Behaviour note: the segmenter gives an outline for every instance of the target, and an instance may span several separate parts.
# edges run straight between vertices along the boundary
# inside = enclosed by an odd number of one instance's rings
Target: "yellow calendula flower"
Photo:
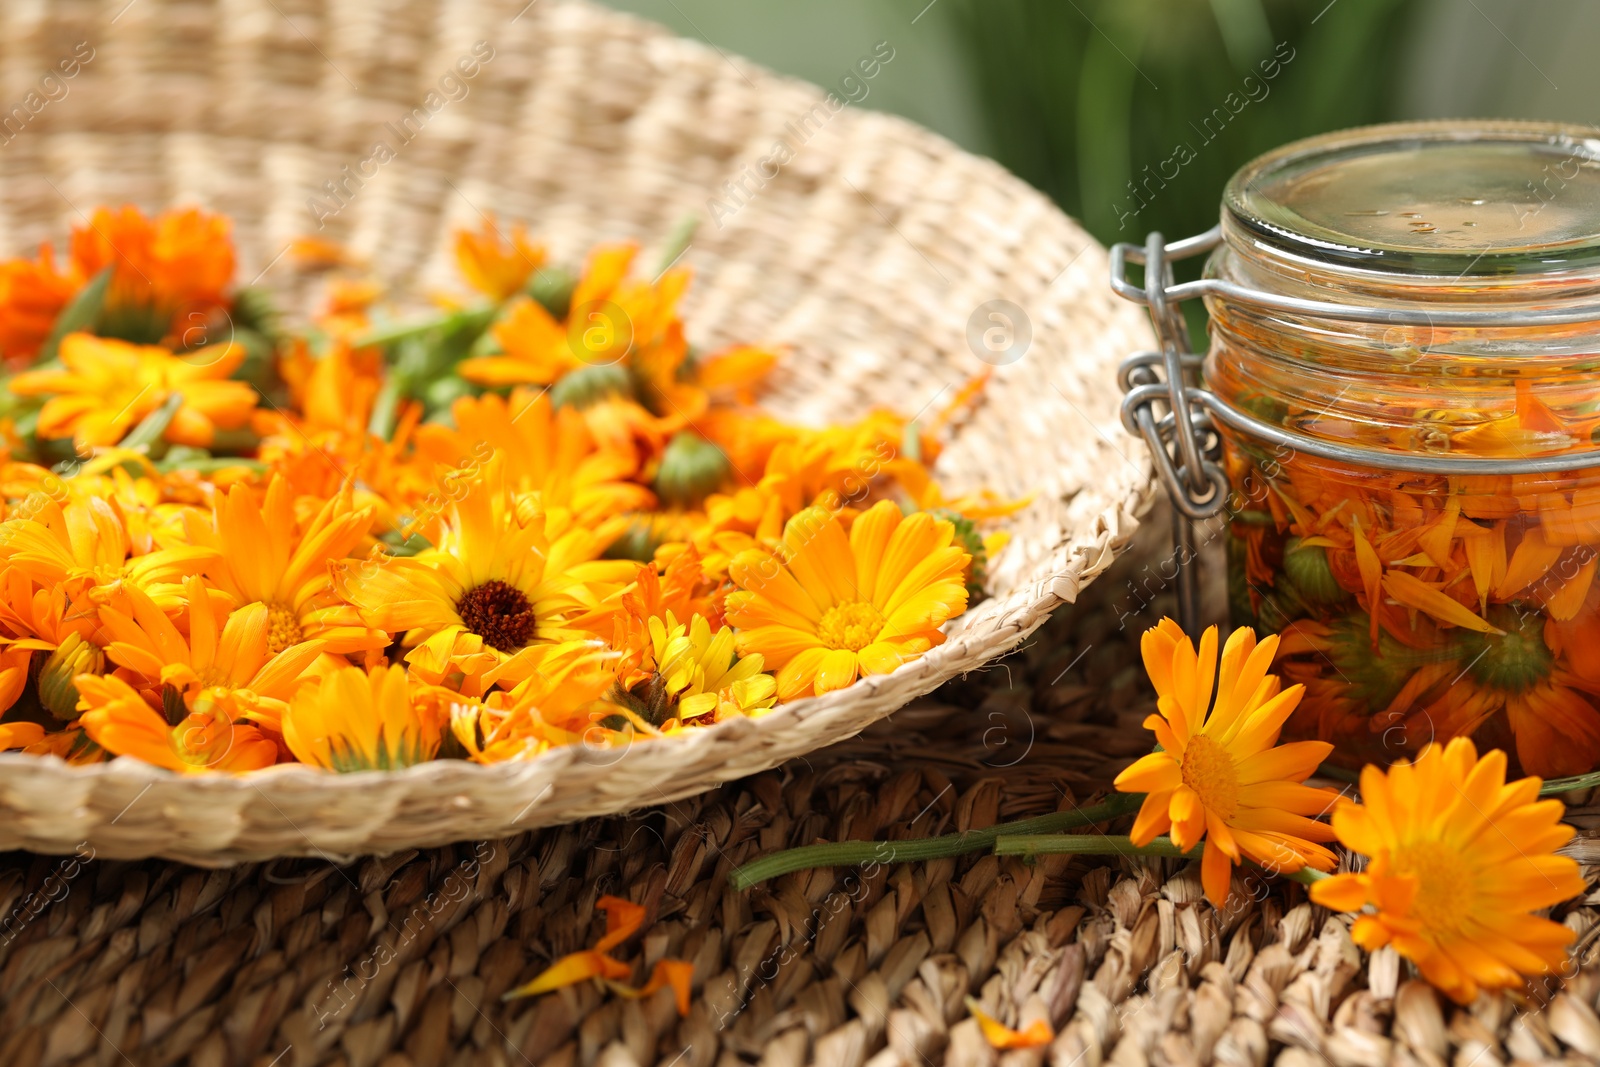
[[[443,723],[437,698],[409,682],[403,666],[381,666],[366,670],[351,666],[336,669],[315,682],[302,686],[292,698],[282,723],[284,741],[299,762],[339,772],[398,769],[433,759],[439,749]]]
[[[664,726],[670,719],[687,720],[722,711],[724,717],[743,707],[755,712],[770,707],[776,692],[775,685],[747,685],[758,678],[773,679],[763,674],[764,658],[758,653],[740,657],[736,655],[734,631],[724,625],[713,635],[709,622],[702,615],[694,615],[688,623],[680,623],[669,610],[664,616],[645,619],[637,656],[625,656],[620,664],[616,703],[634,712],[650,727]]]
[[[38,433],[43,438],[72,437],[80,454],[86,455],[95,447],[113,445],[176,393],[182,401],[163,435],[168,442],[199,447],[211,446],[216,430],[242,427],[257,406],[257,394],[247,383],[230,380],[230,375],[245,360],[245,350],[237,344],[210,346],[189,355],[178,355],[157,346],[139,346],[77,332],[66,337],[59,348],[63,369],[41,369],[22,372],[9,380],[10,392],[20,396],[48,396],[39,414]]]
[[[336,584],[342,596],[357,608],[366,624],[392,634],[404,633],[412,649],[406,660],[425,682],[438,685],[454,674],[464,680],[463,692],[479,691],[504,679],[513,683],[525,678],[532,662],[525,653],[541,644],[588,636],[575,625],[581,616],[609,629],[603,602],[626,583],[638,566],[630,562],[599,560],[610,538],[588,527],[575,527],[551,538],[542,511],[523,518],[504,482],[504,463],[497,455],[484,464],[477,478],[461,480],[459,498],[450,505],[437,546],[410,557],[372,559],[344,567]]]
[[[531,275],[543,265],[546,253],[542,247],[530,241],[526,227],[520,224],[512,224],[505,233],[492,218],[485,218],[478,232],[465,229],[457,230],[454,239],[454,248],[457,265],[462,276],[473,289],[496,300],[502,300],[521,290],[527,283]]]
[[[1207,898],[1220,908],[1230,896],[1231,866],[1247,858],[1276,872],[1293,873],[1305,866],[1329,871],[1336,858],[1318,842],[1333,840],[1332,828],[1313,819],[1333,806],[1334,795],[1302,784],[1333,749],[1320,740],[1277,744],[1282,727],[1302,698],[1302,685],[1283,690],[1277,677],[1267,673],[1279,642],[1275,635],[1258,642],[1251,628],[1235,629],[1223,649],[1218,674],[1218,628],[1207,628],[1197,650],[1174,620],[1165,619],[1143,635],[1141,646],[1146,669],[1158,696],[1158,711],[1143,724],[1154,733],[1162,749],[1141,758],[1116,777],[1115,787],[1122,792],[1147,794],[1129,837],[1140,846],[1167,832],[1178,847],[1187,850],[1204,840],[1201,879]]]
[[[1533,777],[1506,782],[1507,756],[1497,749],[1480,758],[1470,739],[1455,738],[1446,745],[1430,744],[1413,763],[1399,763],[1385,771],[1369,765],[1361,775],[1361,803],[1343,802],[1334,810],[1332,826],[1341,844],[1369,858],[1363,871],[1335,875],[1311,886],[1312,901],[1339,911],[1360,912],[1350,932],[1357,944],[1371,951],[1388,944],[1416,964],[1424,977],[1460,1004],[1471,1003],[1481,990],[1522,986],[1523,976],[1552,972],[1564,966],[1574,930],[1530,913],[1582,894],[1586,886],[1575,860],[1554,853],[1574,837],[1574,828],[1560,823],[1565,809],[1558,799],[1538,800],[1541,779]]]
[[[939,628],[966,609],[969,596],[963,578],[971,556],[954,542],[953,524],[921,512],[903,517],[896,504],[884,500],[856,518],[848,534],[836,515],[822,508],[807,508],[787,523],[777,554],[756,548],[739,554],[729,571],[737,590],[727,598],[727,619],[739,632],[735,643],[742,655],[763,655],[767,667],[776,669],[779,700],[824,693],[852,684],[861,674],[887,673],[945,640]]]

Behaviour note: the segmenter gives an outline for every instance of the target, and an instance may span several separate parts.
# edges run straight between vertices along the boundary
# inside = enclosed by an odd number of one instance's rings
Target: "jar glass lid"
[[[1460,276],[1559,272],[1600,266],[1600,129],[1541,123],[1472,121],[1396,124],[1330,134],[1290,144],[1255,160],[1235,174],[1224,193],[1225,227],[1239,226],[1255,240],[1292,257],[1392,273]]]

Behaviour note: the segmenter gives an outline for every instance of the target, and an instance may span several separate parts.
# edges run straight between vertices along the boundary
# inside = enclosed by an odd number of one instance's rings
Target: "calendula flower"
[[[1576,862],[1554,852],[1573,837],[1574,829],[1561,823],[1565,808],[1558,799],[1539,800],[1540,778],[1506,781],[1507,757],[1496,749],[1480,759],[1470,739],[1456,738],[1445,745],[1429,744],[1414,763],[1401,762],[1385,771],[1369,765],[1361,774],[1361,803],[1343,802],[1333,812],[1333,828],[1341,844],[1369,858],[1363,871],[1335,875],[1311,886],[1312,901],[1336,910],[1360,913],[1350,930],[1353,940],[1370,951],[1389,944],[1417,965],[1423,976],[1460,1004],[1471,1003],[1480,990],[1521,986],[1524,975],[1545,974],[1563,967],[1575,931],[1530,913],[1582,894],[1586,887]]]
[[[577,743],[604,745],[611,743],[614,734],[596,722],[617,710],[602,698],[614,684],[610,663],[618,657],[598,641],[582,640],[536,646],[527,652],[529,675],[510,692],[497,691],[484,700],[460,699],[450,703],[450,728],[473,761],[489,763],[531,758],[555,746]]]
[[[777,682],[773,675],[762,673],[738,679],[725,686],[680,700],[678,715],[684,723],[707,724],[721,722],[730,718],[758,716],[773,708],[777,701]]]
[[[572,294],[568,320],[560,321],[541,304],[528,298],[518,298],[492,332],[505,354],[467,358],[456,367],[466,380],[489,386],[519,384],[554,385],[570,374],[592,372],[649,406],[656,399],[679,401],[684,389],[676,377],[688,350],[675,309],[689,280],[688,272],[680,268],[666,271],[652,283],[630,283],[625,280],[638,248],[631,243],[596,247]],[[694,418],[705,404],[690,402],[686,417]],[[625,359],[631,375],[619,378],[615,372]]]
[[[40,246],[38,261],[15,259],[0,262],[0,356],[14,369],[33,360],[50,334],[61,312],[71,300],[81,285],[81,279],[57,268],[51,245],[47,242]]]
[[[417,691],[408,681],[404,667],[380,666],[365,670],[348,665],[334,670],[317,681],[302,686],[291,700],[281,722],[284,741],[299,762],[339,772],[399,769],[435,758],[440,744],[442,719],[436,700]]]
[[[1198,652],[1174,620],[1165,619],[1143,635],[1141,646],[1145,667],[1158,696],[1158,712],[1144,720],[1162,747],[1126,768],[1114,781],[1118,791],[1147,794],[1130,835],[1135,845],[1145,845],[1168,831],[1174,844],[1187,851],[1204,840],[1201,876],[1207,899],[1220,908],[1230,896],[1232,866],[1246,858],[1279,872],[1292,873],[1308,865],[1317,870],[1331,870],[1336,857],[1317,842],[1333,840],[1332,828],[1313,819],[1331,808],[1334,795],[1301,784],[1334,749],[1328,742],[1303,741],[1277,745],[1280,731],[1302,697],[1302,686],[1281,690],[1280,679],[1268,673],[1278,642],[1274,635],[1257,643],[1253,629],[1235,629],[1223,649],[1218,675],[1218,629],[1213,626],[1204,631]]]
[[[679,623],[669,610],[665,617],[646,618],[637,658],[625,654],[618,667],[618,685],[613,701],[637,714],[649,727],[661,727],[670,719],[693,719],[718,711],[725,697],[732,706],[748,705],[755,711],[759,702],[775,694],[775,688],[743,686],[736,698],[732,693],[733,686],[763,676],[764,661],[760,653],[737,657],[733,630],[725,626],[713,633],[706,619],[696,614],[688,623]]]
[[[163,434],[166,441],[203,448],[212,445],[216,429],[236,429],[248,421],[257,404],[257,394],[248,384],[228,379],[245,357],[245,349],[234,343],[212,346],[181,356],[159,347],[135,345],[76,332],[63,339],[59,355],[64,369],[38,369],[15,375],[8,384],[15,395],[48,397],[39,413],[38,432],[44,438],[72,437],[80,454],[86,455],[95,447],[116,444],[143,419],[176,395],[182,400]]]
[[[297,684],[326,646],[322,640],[302,641],[274,654],[270,649],[270,612],[266,604],[255,602],[229,613],[219,633],[216,616],[202,580],[197,575],[186,580],[188,636],[147,596],[135,587],[127,592],[132,611],[127,614],[107,606],[100,613],[107,636],[106,655],[146,691],[163,692],[169,686],[191,710],[205,718],[219,713],[227,722],[247,717],[275,730]]]
[[[373,507],[356,507],[349,485],[325,502],[305,522],[297,519],[288,480],[274,475],[263,495],[244,485],[236,485],[217,500],[211,522],[190,521],[190,541],[215,548],[219,556],[208,568],[218,586],[241,605],[261,603],[268,609],[268,653],[276,654],[312,638],[322,641],[324,650],[338,655],[385,647],[389,642],[388,634],[362,624],[357,612],[334,595],[328,566],[349,557],[365,537],[372,521]]]
[[[75,680],[80,694],[80,724],[94,742],[112,754],[132,758],[184,774],[253,770],[272,765],[277,759],[277,746],[252,724],[234,722],[217,706],[203,712],[178,710],[171,722],[131,685],[116,675],[84,675]]]
[[[472,288],[496,300],[503,300],[523,289],[532,275],[545,262],[545,249],[529,240],[526,228],[520,224],[513,224],[505,234],[492,218],[485,218],[478,233],[464,228],[455,232],[454,247],[457,266],[463,277]]]
[[[417,429],[417,447],[434,461],[469,473],[493,454],[502,457],[507,487],[516,494],[531,494],[545,511],[566,510],[579,524],[592,525],[617,514],[651,509],[656,499],[648,488],[631,479],[639,470],[639,459],[632,448],[617,450],[598,446],[582,413],[570,407],[555,408],[547,392],[517,388],[506,399],[493,394],[456,399],[451,408],[456,429],[430,424]]]
[[[103,207],[96,209],[86,226],[74,228],[71,244],[72,262],[86,279],[108,266],[114,270],[100,326],[101,333],[145,343],[157,343],[176,326],[181,329],[185,313],[226,305],[225,290],[231,281],[236,266],[229,219],[194,208],[167,211],[151,220],[131,205],[115,210]]]
[[[945,640],[939,627],[966,609],[969,594],[963,581],[971,556],[953,542],[954,527],[923,512],[903,517],[897,505],[884,500],[858,517],[847,534],[837,516],[821,508],[807,508],[788,522],[777,554],[755,548],[734,559],[729,571],[737,590],[727,598],[727,620],[740,631],[735,642],[741,655],[762,655],[769,669],[776,669],[779,700],[824,693],[852,684],[859,675],[887,673]]]
[[[425,681],[437,685],[453,673],[486,687],[504,678],[513,683],[525,677],[529,660],[518,656],[538,644],[587,636],[574,620],[603,611],[602,600],[620,589],[637,567],[633,563],[598,559],[609,539],[593,530],[577,526],[554,538],[548,536],[545,515],[538,511],[523,521],[504,483],[503,460],[493,456],[476,478],[461,481],[458,501],[451,502],[437,547],[410,557],[387,558],[343,567],[338,583],[339,593],[359,610],[365,623],[391,634],[403,633],[412,649],[406,659]],[[609,626],[609,620],[598,616],[592,624]]]
[[[31,516],[18,516],[0,524],[0,558],[38,587],[60,591],[62,600],[52,597],[48,606],[32,604],[33,636],[46,636],[59,641],[59,627],[93,615],[89,605],[119,603],[131,588],[153,597],[163,609],[177,607],[182,601],[178,584],[213,561],[219,553],[213,548],[177,544],[131,556],[132,543],[121,516],[107,501],[93,497],[69,500],[64,506],[48,496],[39,503]],[[20,601],[10,601],[13,612],[20,608]],[[46,619],[45,611],[56,612],[54,619]]]

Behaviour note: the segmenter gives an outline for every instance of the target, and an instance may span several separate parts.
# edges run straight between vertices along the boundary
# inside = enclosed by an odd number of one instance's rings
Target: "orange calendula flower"
[[[203,581],[197,575],[186,580],[188,637],[139,589],[130,589],[131,614],[103,607],[101,617],[108,640],[105,654],[142,688],[152,692],[175,691],[192,711],[203,716],[220,715],[229,721],[247,717],[276,730],[294,689],[326,645],[321,640],[302,641],[275,654],[270,651],[269,608],[260,602],[231,611],[220,630]]]
[[[556,746],[577,743],[599,746],[628,743],[632,735],[620,735],[595,722],[617,710],[603,699],[614,683],[610,663],[618,657],[596,640],[582,640],[536,646],[525,653],[529,675],[509,693],[497,691],[484,700],[461,699],[450,702],[450,729],[474,762],[491,763],[531,758]]]
[[[86,225],[73,230],[71,248],[73,264],[87,279],[109,265],[114,270],[101,328],[112,335],[152,343],[159,341],[190,312],[224,305],[236,264],[229,219],[194,208],[171,210],[151,219],[129,204],[119,209],[97,208]]]
[[[807,508],[788,522],[777,555],[757,548],[743,553],[732,562],[729,572],[738,590],[727,598],[727,620],[738,629],[737,646],[742,655],[760,654],[776,673],[779,700],[828,692],[851,684],[862,674],[886,674],[945,640],[940,627],[967,608],[968,595],[963,579],[971,556],[954,542],[953,524],[921,512],[905,517],[894,503],[884,500],[857,517],[847,534],[837,516],[821,508]]]
[[[545,250],[529,240],[526,228],[520,224],[513,224],[505,234],[492,218],[485,218],[478,233],[464,228],[455,232],[454,247],[457,265],[462,276],[473,289],[496,300],[504,300],[524,288],[532,274],[542,266],[545,260]]]
[[[0,557],[40,587],[60,589],[66,600],[51,602],[47,609],[57,614],[51,619],[39,613],[46,607],[33,605],[33,636],[59,640],[59,623],[69,623],[92,614],[86,604],[123,603],[124,594],[135,588],[156,599],[163,609],[176,608],[181,602],[178,584],[216,559],[218,552],[212,548],[178,544],[133,555],[133,542],[119,512],[103,499],[93,496],[69,500],[63,505],[46,496],[31,515],[20,515],[0,524]],[[20,602],[11,602],[13,612],[21,608]],[[67,610],[66,601],[81,605]]]
[[[1198,651],[1174,620],[1166,619],[1143,635],[1141,646],[1146,669],[1158,696],[1158,711],[1143,724],[1155,733],[1162,749],[1141,758],[1116,777],[1118,791],[1147,794],[1129,837],[1142,846],[1166,831],[1181,850],[1205,842],[1200,874],[1207,898],[1220,908],[1230,896],[1232,866],[1247,858],[1276,872],[1291,873],[1305,866],[1329,871],[1336,857],[1317,842],[1333,840],[1333,830],[1314,818],[1330,809],[1334,795],[1302,784],[1331,752],[1333,745],[1315,740],[1277,744],[1283,724],[1295,710],[1304,689],[1297,685],[1282,691],[1279,679],[1268,673],[1278,641],[1274,635],[1257,643],[1253,629],[1237,628],[1224,646],[1218,675],[1218,628],[1207,628]]]
[[[253,725],[233,722],[217,707],[205,712],[180,712],[172,723],[138,691],[118,676],[83,675],[75,680],[80,696],[80,723],[89,737],[106,751],[186,774],[253,770],[272,765],[277,759],[277,746]]]
[[[631,998],[640,998],[651,995],[663,988],[672,988],[678,1013],[686,1017],[690,1007],[693,966],[687,961],[665,959],[658,961],[648,982],[636,990],[621,983],[632,976],[632,967],[610,956],[610,951],[625,942],[643,926],[645,908],[621,898],[609,895],[600,898],[594,905],[607,914],[607,930],[592,949],[565,956],[530,981],[505,993],[502,999],[509,1000],[538,995],[594,978],[604,980],[614,993]]]
[[[79,289],[82,280],[57,268],[51,244],[43,243],[37,261],[14,259],[0,263],[0,357],[13,366],[21,366],[32,360],[51,333],[57,318]]]
[[[10,379],[9,389],[18,396],[48,396],[39,414],[38,433],[45,438],[72,437],[78,451],[86,456],[94,447],[114,445],[147,416],[177,394],[182,400],[164,433],[166,441],[198,447],[211,446],[217,428],[235,429],[247,423],[257,404],[257,394],[247,383],[229,380],[229,375],[242,363],[246,350],[235,344],[210,346],[182,356],[156,346],[139,346],[77,332],[63,339],[60,354],[63,370],[29,370]]]
[[[639,459],[631,448],[619,450],[598,446],[583,414],[570,406],[555,408],[547,392],[517,388],[508,399],[491,394],[456,399],[451,409],[456,429],[432,424],[417,428],[418,449],[438,461],[469,473],[493,454],[504,461],[506,485],[516,494],[531,494],[546,511],[568,511],[576,521],[587,526],[623,512],[649,510],[656,502],[650,489],[631,479],[639,469]]]
[[[1524,976],[1552,972],[1563,967],[1575,931],[1530,913],[1582,894],[1586,887],[1575,860],[1555,854],[1576,832],[1560,822],[1565,810],[1559,799],[1538,800],[1541,779],[1530,777],[1507,783],[1505,753],[1495,750],[1480,758],[1470,739],[1458,738],[1445,745],[1428,745],[1414,763],[1399,763],[1385,771],[1369,765],[1361,774],[1361,803],[1340,802],[1331,822],[1341,844],[1369,858],[1364,871],[1334,875],[1311,886],[1312,901],[1339,911],[1360,913],[1350,931],[1355,942],[1370,951],[1388,944],[1416,964],[1424,977],[1460,1004],[1472,1003],[1481,989],[1521,987]]]
[[[299,762],[338,772],[397,769],[434,759],[440,745],[442,718],[437,700],[409,683],[403,666],[381,666],[366,670],[347,665],[301,687],[292,699],[282,721],[283,740]]]
[[[287,479],[275,475],[263,495],[244,485],[234,485],[225,496],[219,495],[211,522],[190,521],[187,532],[190,542],[215,548],[219,556],[207,568],[218,586],[242,605],[261,603],[268,609],[268,649],[273,655],[311,638],[322,640],[326,651],[339,654],[382,648],[390,642],[387,634],[362,624],[357,612],[334,595],[328,565],[348,558],[366,535],[372,521],[373,507],[355,507],[349,486],[325,502],[308,520],[298,522]]]

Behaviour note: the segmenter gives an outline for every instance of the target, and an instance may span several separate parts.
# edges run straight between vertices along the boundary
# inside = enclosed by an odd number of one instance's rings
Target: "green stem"
[[[1332,877],[1329,873],[1316,870],[1308,866],[1295,872],[1280,875],[1290,880],[1309,886],[1319,881]]]
[[[1588,788],[1600,785],[1600,772],[1596,772],[1579,776],[1546,780],[1539,790],[1539,796],[1546,796]]]
[[[448,323],[453,313],[447,313],[423,319],[393,323],[373,328],[351,342],[353,348],[361,348],[373,346],[386,346],[405,339],[422,335],[442,327]]]
[[[386,442],[393,432],[396,424],[400,405],[407,384],[400,372],[391,368],[376,397],[370,414],[368,432]]]
[[[734,889],[743,890],[780,875],[810,868],[927,860],[989,850],[1003,836],[1042,834],[1095,824],[1134,812],[1143,801],[1144,794],[1116,794],[1092,806],[937,837],[896,841],[857,841],[817,844],[781,851],[735,869],[729,876]]]
[[[1095,834],[1072,835],[1066,834],[1042,835],[1005,835],[998,838],[994,847],[995,854],[1027,856],[1061,854],[1090,855],[1121,855],[1172,858],[1198,858],[1201,846],[1197,845],[1185,852],[1166,837],[1159,837],[1144,846],[1135,845],[1128,836]]]
[[[175,415],[182,406],[184,398],[181,394],[174,392],[160,406],[146,415],[141,422],[128,432],[119,443],[119,447],[137,451],[149,451],[163,436]]]

